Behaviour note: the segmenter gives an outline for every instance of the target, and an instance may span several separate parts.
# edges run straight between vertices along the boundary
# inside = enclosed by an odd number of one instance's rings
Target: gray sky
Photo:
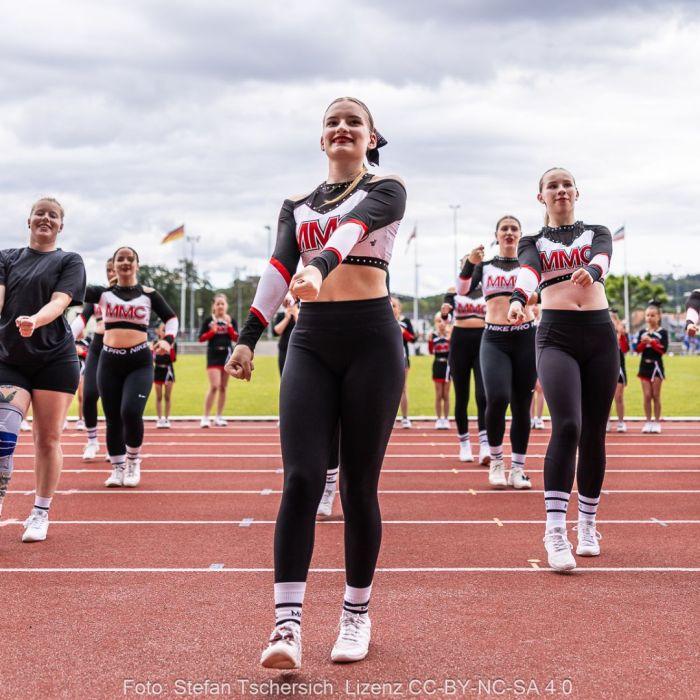
[[[441,292],[454,281],[452,204],[458,204],[458,253],[491,239],[496,220],[505,212],[517,215],[529,233],[541,226],[542,209],[535,199],[539,177],[546,168],[560,164],[574,172],[580,191],[577,218],[614,228],[626,224],[630,272],[698,273],[700,180],[695,162],[700,154],[700,13],[698,3],[661,1],[561,3],[511,0],[438,0],[430,5],[413,0],[242,3],[228,0],[125,0],[113,2],[26,0],[5,10],[0,28],[0,226],[3,248],[25,245],[28,208],[39,195],[54,194],[68,211],[61,246],[82,253],[93,281],[101,277],[102,262],[121,243],[135,246],[144,262],[174,266],[182,253],[182,242],[159,246],[163,234],[184,222],[189,234],[202,236],[196,248],[197,262],[217,286],[229,284],[237,267],[259,275],[268,256],[265,224],[274,227],[284,197],[311,189],[326,177],[326,162],[318,147],[323,110],[334,97],[350,93],[366,101],[389,145],[382,150],[382,171],[399,174],[406,182],[410,201],[391,264],[392,289],[412,294],[414,253],[405,243],[416,224],[422,294]],[[612,272],[623,271],[623,243],[615,243]]]

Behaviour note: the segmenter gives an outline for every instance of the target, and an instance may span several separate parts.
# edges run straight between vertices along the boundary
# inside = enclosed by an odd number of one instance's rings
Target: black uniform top
[[[289,321],[285,328],[281,334],[274,333],[280,336],[278,347],[278,352],[286,352],[291,334],[296,324],[296,320],[292,317],[290,317]],[[285,312],[279,312],[275,318],[274,325],[275,326],[283,320],[285,316]]]
[[[450,339],[444,335],[440,335],[433,330],[429,339],[429,352],[434,355],[436,359],[442,360],[446,360],[449,356]]]
[[[15,324],[17,317],[36,313],[51,300],[52,293],[61,292],[71,296],[70,306],[82,304],[85,289],[86,277],[83,261],[79,254],[58,249],[48,252],[40,252],[27,247],[18,249],[8,249],[0,251],[0,285],[5,285],[5,299],[0,318],[0,360],[19,365],[43,363],[49,360],[75,358],[76,354],[73,335],[65,316],[60,316],[50,323],[35,330],[31,338],[22,338]]]
[[[404,348],[405,359],[409,361],[409,354],[408,343],[414,343],[416,339],[415,332],[409,318],[404,317],[399,320],[399,325],[401,329]]]
[[[167,367],[172,366],[173,362],[175,362],[177,357],[177,343],[175,340],[171,345],[170,353],[160,354],[153,353],[154,361],[154,366],[160,366]]]
[[[231,319],[230,325],[225,319],[217,320],[217,326],[215,330],[210,328],[210,325],[213,320],[213,316],[209,315],[204,319],[199,332],[199,342],[208,342],[207,346],[208,350],[219,351],[227,351],[232,348],[232,344],[238,337],[238,329],[236,319]]]
[[[637,336],[635,348],[637,352],[641,354],[641,362],[650,363],[661,362],[663,354],[667,353],[669,343],[667,330],[663,328],[659,328],[653,332],[643,327],[639,332]],[[641,337],[647,333],[652,342],[640,345]]]
[[[238,343],[254,348],[263,331],[284,299],[300,259],[304,265],[316,265],[324,278],[340,263],[373,266],[388,271],[393,245],[406,206],[406,192],[402,183],[394,177],[379,177],[367,173],[353,191],[343,194],[350,183],[323,184],[308,194],[285,200],[279,217],[277,239],[273,256],[259,283],[248,317]]]

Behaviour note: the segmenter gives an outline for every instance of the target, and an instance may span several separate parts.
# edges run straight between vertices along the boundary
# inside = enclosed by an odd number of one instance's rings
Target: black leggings
[[[84,369],[83,380],[83,412],[86,428],[96,428],[98,420],[98,407],[99,393],[97,383],[97,373],[99,361],[103,345],[103,335],[95,333],[89,347]]]
[[[579,494],[589,498],[598,498],[602,488],[605,470],[605,431],[619,373],[619,353],[616,334],[607,309],[593,311],[544,310],[537,334],[537,364],[539,377],[552,420],[552,431],[544,462],[544,490],[571,493],[574,480],[576,453],[578,448],[577,482]]]
[[[105,415],[107,429],[106,433],[108,453],[112,456],[124,455],[126,451],[126,445],[136,448],[142,446],[144,433],[143,414],[152,387],[154,374],[152,356],[147,342],[130,348],[118,349],[104,345],[98,367],[97,381]]]
[[[458,434],[463,435],[468,434],[468,404],[470,392],[470,375],[473,370],[475,383],[475,395],[477,410],[479,432],[485,428],[486,397],[480,367],[480,346],[484,328],[463,328],[455,326],[452,331],[450,342],[449,365],[455,392],[455,419],[457,426]]]
[[[502,445],[505,432],[507,406],[510,402],[511,414],[510,440],[513,453],[526,455],[530,431],[530,408],[532,395],[537,377],[535,357],[535,324],[527,323],[520,326],[496,326],[488,323],[481,342],[480,358],[482,374],[487,399],[486,418],[486,428],[490,447]]]
[[[275,582],[300,582],[306,580],[313,550],[316,510],[324,489],[327,469],[334,453],[333,440],[340,425],[341,499],[344,513],[346,581],[351,586],[363,588],[371,585],[381,542],[381,517],[377,493],[380,471],[397,412],[404,382],[404,359],[401,332],[387,297],[362,301],[306,303],[302,305],[296,327],[291,337],[280,389],[280,428],[284,475],[284,486],[275,532]]]

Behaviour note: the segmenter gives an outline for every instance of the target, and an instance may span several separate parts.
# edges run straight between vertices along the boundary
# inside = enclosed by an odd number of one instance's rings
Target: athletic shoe
[[[548,563],[551,568],[558,571],[567,571],[576,568],[576,561],[571,553],[572,545],[568,540],[565,527],[554,527],[547,530],[543,539],[548,556]]]
[[[518,490],[532,489],[532,484],[522,468],[511,468],[508,478],[508,485]]]
[[[625,421],[618,421],[617,426],[616,432],[619,433],[625,433],[627,432],[627,428],[625,423],[623,422]]]
[[[651,433],[653,432],[652,427],[652,423],[650,422],[646,422],[643,427],[641,431],[643,433]]]
[[[533,429],[534,429],[535,425],[535,419],[531,417],[530,422],[530,428]]]
[[[600,546],[598,541],[602,539],[602,535],[597,531],[595,522],[580,522],[574,528],[578,533],[578,542],[576,554],[582,556],[600,556]]]
[[[86,426],[84,420],[80,419],[76,422],[75,429],[78,430],[85,430]]]
[[[606,427],[605,432],[607,433],[611,432],[612,428],[612,424],[610,420],[608,420],[606,424]]]
[[[125,469],[123,468],[113,467],[111,474],[105,482],[105,486],[110,487],[120,487],[124,485],[124,479]]]
[[[20,430],[23,432],[31,431],[31,427],[30,423],[26,420],[22,420],[20,426]]]
[[[210,428],[211,426],[211,420],[208,418],[202,418],[200,421],[200,428]]]
[[[104,461],[107,462],[111,462],[110,456],[108,452],[106,452],[104,456]]]
[[[338,663],[346,663],[359,661],[365,658],[368,653],[371,634],[371,622],[367,614],[359,614],[343,610],[339,624],[339,633],[331,653],[331,661]]]
[[[171,424],[168,418],[164,418],[162,427],[166,429],[170,429],[171,428]]]
[[[156,426],[157,429],[161,429],[166,427],[166,419],[161,417],[157,419]]]
[[[651,425],[651,432],[654,433],[661,433],[661,426],[659,422],[658,421],[654,421]]]
[[[464,462],[473,462],[474,460],[471,448],[470,442],[468,441],[460,442],[459,461]]]
[[[88,441],[84,449],[82,459],[85,461],[90,461],[96,458],[99,448],[99,443],[96,441]]]
[[[401,421],[401,427],[405,429],[410,429],[412,426],[411,420],[407,417],[403,417]]]
[[[506,488],[508,484],[505,474],[505,469],[503,460],[494,460],[490,463],[488,480],[490,485],[496,488]]]
[[[333,505],[336,493],[335,487],[330,488],[326,488],[319,503],[317,511],[317,519],[323,519],[332,515]]]
[[[534,424],[534,428],[538,430],[541,430],[545,428],[545,424],[542,418],[540,416],[539,418],[535,418]]]
[[[480,444],[479,453],[479,464],[483,466],[489,466],[491,460],[490,451],[488,444]]]
[[[450,430],[451,428],[450,419],[447,417],[445,417],[444,420],[444,426],[443,426],[445,430]]]
[[[134,460],[127,459],[126,468],[123,480],[123,485],[126,487],[135,487],[139,485],[140,481],[140,469],[141,459],[132,459]]]
[[[228,421],[220,416],[217,416],[214,420],[214,426],[219,427],[225,427],[228,425]]]
[[[25,530],[22,536],[22,542],[35,542],[46,540],[49,523],[48,512],[38,508],[33,508],[30,515],[24,523]]]
[[[437,418],[435,422],[434,429],[439,430],[443,429],[443,422],[441,418]]]
[[[287,622],[274,628],[266,648],[261,655],[261,663],[263,667],[281,670],[300,669],[301,665],[302,650],[301,643],[301,629],[299,624],[292,622]]]

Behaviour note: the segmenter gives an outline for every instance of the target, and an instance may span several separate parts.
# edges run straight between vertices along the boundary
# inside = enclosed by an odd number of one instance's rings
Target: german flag
[[[165,235],[161,241],[161,244],[165,244],[179,239],[185,237],[185,228],[184,224],[169,232]]]

